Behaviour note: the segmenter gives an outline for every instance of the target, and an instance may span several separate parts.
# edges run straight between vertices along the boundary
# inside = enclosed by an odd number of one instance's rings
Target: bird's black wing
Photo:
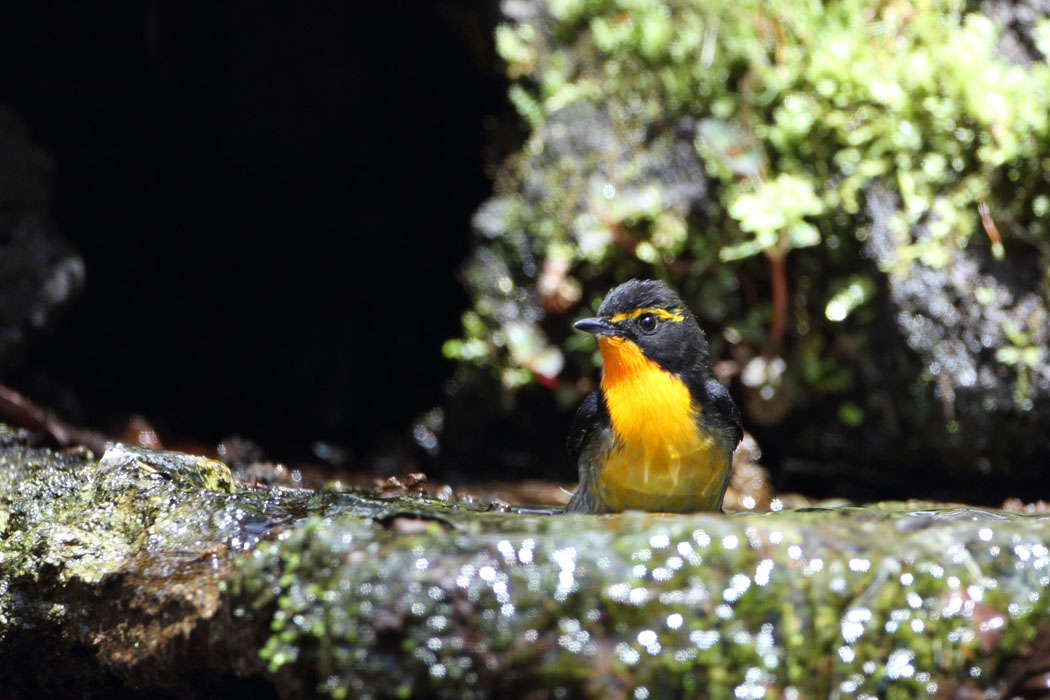
[[[595,390],[588,395],[579,408],[572,422],[567,442],[567,449],[574,462],[578,462],[589,435],[602,428],[607,420],[607,412],[599,390]]]
[[[718,422],[725,432],[730,441],[731,449],[735,449],[743,437],[743,431],[740,413],[728,390],[716,379],[712,377],[706,380],[705,387],[712,404],[716,410]]]
[[[592,513],[607,512],[607,508],[596,499],[594,484],[599,466],[596,460],[610,439],[610,431],[608,410],[600,390],[595,390],[586,397],[577,412],[571,426],[567,443],[567,449],[578,469],[579,485],[566,507],[566,513]]]

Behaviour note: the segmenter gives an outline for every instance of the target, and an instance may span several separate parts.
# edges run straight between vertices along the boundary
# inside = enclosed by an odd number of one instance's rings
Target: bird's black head
[[[657,363],[666,370],[678,374],[688,371],[707,372],[708,346],[705,335],[698,325],[694,316],[677,294],[660,281],[648,280],[630,280],[609,291],[599,309],[597,317],[580,320],[573,325],[576,329],[600,336],[619,336],[636,344],[647,358]]]

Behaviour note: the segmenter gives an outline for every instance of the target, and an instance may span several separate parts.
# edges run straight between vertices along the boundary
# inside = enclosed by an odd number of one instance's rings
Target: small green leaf
[[[819,244],[821,239],[820,234],[817,228],[808,222],[800,221],[791,226],[788,232],[790,241],[792,248],[800,248],[813,246]]]

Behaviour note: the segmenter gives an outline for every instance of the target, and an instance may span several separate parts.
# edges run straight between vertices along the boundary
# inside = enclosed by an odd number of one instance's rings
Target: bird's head
[[[612,289],[601,304],[595,317],[583,319],[574,324],[575,329],[598,335],[600,348],[607,363],[610,355],[625,352],[635,352],[631,345],[635,346],[645,358],[658,364],[662,369],[677,374],[707,366],[708,347],[705,335],[698,325],[695,318],[677,294],[660,281],[648,280],[631,280]]]

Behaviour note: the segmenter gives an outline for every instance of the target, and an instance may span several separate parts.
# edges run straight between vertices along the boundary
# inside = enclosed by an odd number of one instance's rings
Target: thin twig
[[[19,426],[48,435],[61,446],[66,447],[77,445],[84,445],[100,456],[115,440],[98,432],[73,426],[58,418],[52,411],[38,406],[26,397],[4,385],[0,385],[0,414],[7,420]]]

